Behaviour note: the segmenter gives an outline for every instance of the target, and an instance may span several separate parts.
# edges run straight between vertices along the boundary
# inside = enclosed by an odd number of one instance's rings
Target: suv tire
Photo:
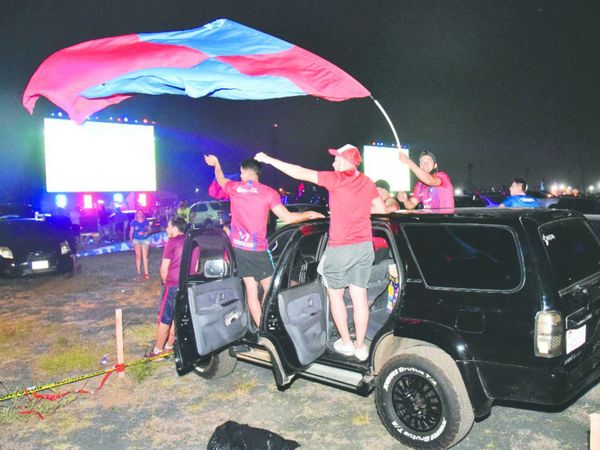
[[[450,448],[466,436],[474,421],[474,414],[468,395],[458,368],[450,356],[438,348],[424,346],[411,349],[406,353],[392,357],[383,367],[378,376],[375,401],[378,414],[387,430],[400,442],[412,448],[429,449],[443,449]]]
[[[213,379],[225,377],[233,372],[237,364],[237,359],[229,354],[229,350],[225,350],[211,356],[207,363],[202,365],[196,365],[194,368],[196,373],[201,377],[205,379]]]

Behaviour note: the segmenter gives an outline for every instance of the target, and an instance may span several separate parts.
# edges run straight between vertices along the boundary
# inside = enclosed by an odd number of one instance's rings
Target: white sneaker
[[[356,348],[354,355],[359,361],[366,361],[368,358],[369,354],[369,350],[367,346],[363,344],[363,346],[359,348]]]
[[[351,342],[347,344],[343,343],[343,341],[341,338],[334,342],[333,346],[335,351],[343,355],[348,356],[352,356],[356,353],[355,352],[354,344]]]

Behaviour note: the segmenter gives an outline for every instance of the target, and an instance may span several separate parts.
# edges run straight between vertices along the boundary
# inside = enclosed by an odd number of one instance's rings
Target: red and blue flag
[[[257,100],[309,95],[333,101],[339,101],[370,96],[370,92],[343,70],[315,54],[277,38],[227,19],[219,19],[195,29],[169,32],[134,34],[87,41],[56,52],[44,61],[33,75],[23,95],[23,105],[31,114],[39,97],[44,96],[65,111],[71,119],[81,123],[92,114],[106,107],[120,102],[136,94],[178,94],[196,98],[208,96],[234,100]]]

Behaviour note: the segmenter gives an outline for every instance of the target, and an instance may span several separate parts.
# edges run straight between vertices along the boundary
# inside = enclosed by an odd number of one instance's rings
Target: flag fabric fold
[[[33,75],[23,95],[23,105],[31,114],[39,97],[44,96],[61,108],[74,120],[81,123],[90,115],[106,107],[120,102],[136,94],[174,94],[195,97],[210,96],[234,100],[257,100],[309,95],[333,101],[339,101],[370,96],[370,92],[343,70],[315,54],[277,38],[227,19],[219,19],[196,29],[168,32],[134,34],[87,41],[59,51],[47,58]]]

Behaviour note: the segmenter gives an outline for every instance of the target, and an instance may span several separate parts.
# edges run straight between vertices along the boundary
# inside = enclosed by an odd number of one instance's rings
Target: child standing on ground
[[[161,291],[161,298],[158,312],[156,342],[153,351],[147,354],[146,357],[152,357],[172,350],[175,339],[173,323],[174,315],[174,300],[178,290],[181,260],[185,238],[185,233],[187,224],[185,219],[176,216],[170,219],[167,226],[167,230],[168,239],[163,252],[160,269],[160,274],[163,285]]]

